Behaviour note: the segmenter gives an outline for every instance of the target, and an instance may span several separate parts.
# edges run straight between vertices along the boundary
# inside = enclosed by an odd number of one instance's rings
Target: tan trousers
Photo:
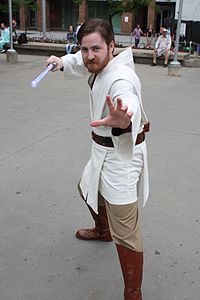
[[[110,232],[114,242],[119,245],[125,246],[125,247],[138,252],[143,252],[143,246],[141,230],[139,216],[138,202],[133,203],[124,205],[117,205],[111,204],[103,198],[101,194],[99,194],[98,203],[99,206],[105,205],[107,214]]]
[[[129,249],[133,250],[137,252],[143,252],[143,244],[140,224],[139,215],[138,202],[133,203],[124,205],[117,205],[111,204],[103,198],[103,197],[99,192],[98,199],[98,206],[106,206],[106,210],[109,226],[110,232],[113,240],[116,244],[124,246]],[[85,201],[79,184],[78,182],[78,190],[81,197]]]

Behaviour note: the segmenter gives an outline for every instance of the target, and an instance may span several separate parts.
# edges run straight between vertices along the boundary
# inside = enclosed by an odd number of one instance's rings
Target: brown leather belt
[[[108,147],[114,147],[114,145],[112,141],[112,138],[110,137],[106,137],[100,136],[94,133],[94,131],[92,131],[92,138],[97,144]],[[143,131],[137,135],[137,137],[135,145],[137,145],[141,143],[145,140],[145,132]]]

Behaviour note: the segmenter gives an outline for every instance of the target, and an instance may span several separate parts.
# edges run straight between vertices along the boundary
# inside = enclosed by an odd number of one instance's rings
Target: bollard
[[[168,75],[171,76],[175,76],[180,77],[181,75],[181,64],[178,62],[171,62],[168,66]]]
[[[6,53],[6,60],[9,62],[17,62],[17,54],[16,50],[12,49],[8,49]]]

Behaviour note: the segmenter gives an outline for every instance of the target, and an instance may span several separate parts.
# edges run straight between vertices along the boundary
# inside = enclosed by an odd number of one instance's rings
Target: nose
[[[94,58],[94,53],[90,48],[88,51],[88,58],[87,56],[88,60],[93,60]]]

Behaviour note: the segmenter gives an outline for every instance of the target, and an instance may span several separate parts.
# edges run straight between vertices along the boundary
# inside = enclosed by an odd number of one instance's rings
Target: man
[[[4,23],[1,23],[0,27],[1,29],[0,45],[0,49],[1,53],[3,53],[7,51],[3,49],[3,46],[8,43],[10,42],[10,32],[9,30]]]
[[[90,105],[93,131],[92,136],[91,158],[85,168],[79,186],[80,194],[85,201],[95,222],[95,227],[91,229],[81,229],[77,231],[76,238],[83,240],[97,240],[109,242],[115,240],[125,284],[124,295],[125,300],[142,300],[141,288],[143,269],[143,254],[142,239],[138,214],[138,184],[143,170],[144,172],[144,186],[143,190],[144,205],[148,197],[148,181],[147,158],[144,128],[148,122],[142,106],[140,86],[140,82],[134,71],[133,57],[131,47],[124,51],[116,57],[113,56],[114,46],[114,35],[112,27],[109,22],[97,19],[91,19],[82,25],[78,33],[78,39],[81,50],[74,55],[70,54],[59,58],[51,55],[46,64],[53,63],[57,64],[54,70],[64,69],[64,74],[68,78],[89,74]]]
[[[163,55],[164,55],[165,58],[163,67],[165,67],[165,69],[168,65],[168,61],[170,52],[171,44],[171,39],[170,35],[167,34],[167,30],[166,28],[162,28],[161,34],[158,38],[156,42],[155,47],[153,54],[153,62],[151,66],[156,66],[156,59],[157,55],[159,57]]]
[[[79,30],[82,24],[83,23],[79,22],[77,23],[76,32],[76,36],[77,38],[78,32]]]

